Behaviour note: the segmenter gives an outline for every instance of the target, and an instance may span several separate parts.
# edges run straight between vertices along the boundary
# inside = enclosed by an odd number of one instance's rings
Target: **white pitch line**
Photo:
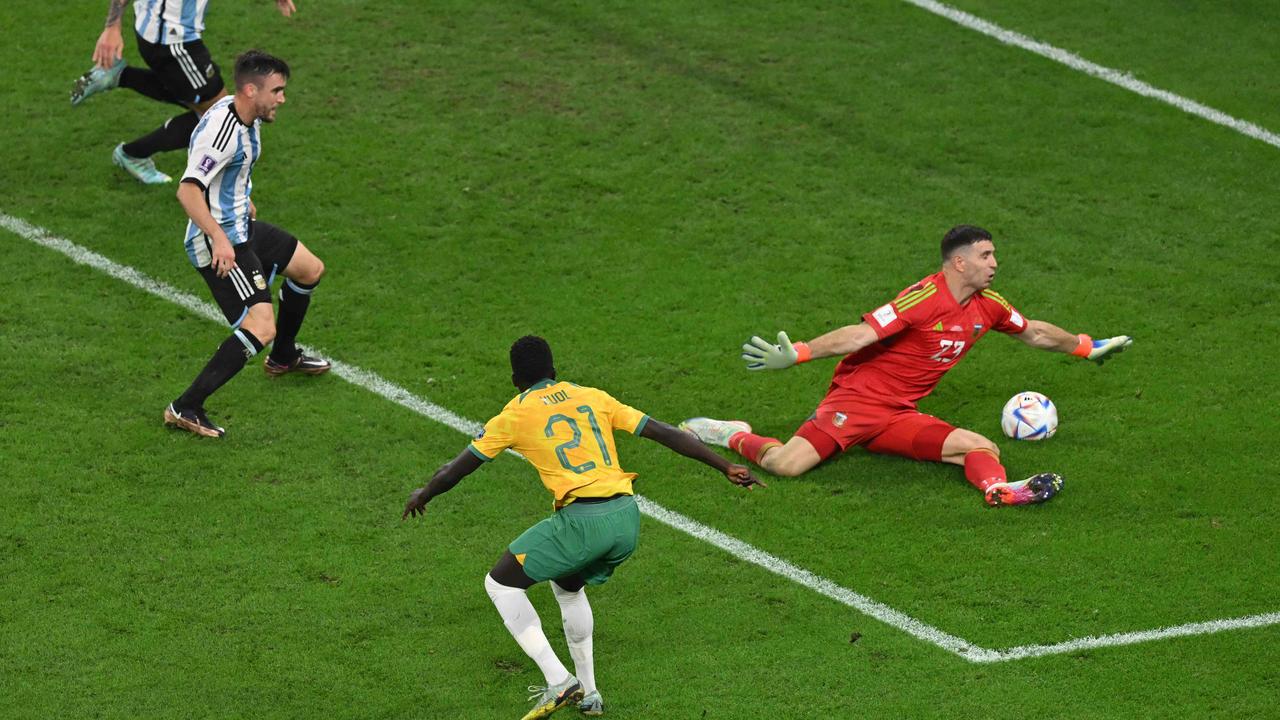
[[[640,511],[660,522],[716,546],[741,560],[758,566],[858,610],[887,624],[963,657],[972,652],[987,652],[962,639],[925,624],[889,607],[767,553],[744,542],[637,495]],[[121,265],[100,254],[52,234],[23,220],[0,212],[0,226],[30,241],[61,253],[77,263],[91,267],[224,326],[226,322],[219,311],[210,304],[127,266]],[[424,399],[372,372],[327,356],[337,376],[412,411],[468,435],[475,435],[484,426]]]
[[[894,609],[717,530],[637,495],[639,507],[646,516],[712,545],[742,561],[753,564],[974,663],[991,663],[1222,631],[1280,624],[1280,613],[1211,621],[1152,630],[1078,639],[1051,645],[1036,645],[997,650],[982,647],[921,622]],[[0,226],[27,240],[60,253],[79,264],[91,267],[224,326],[223,316],[210,304],[142,273],[13,216],[0,212]],[[337,376],[414,412],[471,436],[478,432],[482,425],[419,397],[375,373],[328,357]]]
[[[1036,40],[1020,33],[1006,29],[984,19],[934,0],[904,0],[904,1],[1006,44],[1037,54],[1140,95],[1163,102],[1195,116],[1226,127],[1280,149],[1280,136],[1253,123],[1235,118],[1225,113],[1174,93],[1157,88],[1135,78],[1127,72],[1099,65],[1070,52]]]
[[[988,658],[991,652],[960,638],[923,623],[877,601],[841,586],[726,534],[666,509],[647,499],[638,497],[641,511],[654,519],[719,548],[739,559],[756,565],[923,640],[974,662],[991,661],[996,658]]]
[[[1099,648],[1133,644],[1173,638],[1215,633],[1230,630],[1256,628],[1280,624],[1280,611],[1264,614],[1194,623],[1148,630],[1101,636],[1092,636],[1049,645],[1036,645],[1022,646],[995,651],[993,659],[978,662],[998,662],[1023,659]]]

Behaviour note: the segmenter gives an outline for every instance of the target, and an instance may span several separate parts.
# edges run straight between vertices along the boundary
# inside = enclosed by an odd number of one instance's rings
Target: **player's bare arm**
[[[653,440],[680,454],[702,462],[721,472],[736,485],[750,489],[754,485],[767,486],[752,475],[749,468],[744,465],[731,463],[723,457],[711,451],[694,436],[663,422],[650,418],[641,431],[641,437]]]
[[[110,67],[123,56],[123,38],[121,30],[123,12],[128,0],[109,0],[109,6],[103,30],[96,44],[92,60],[100,67],[105,69]]]
[[[778,332],[776,345],[758,336],[753,336],[742,348],[742,356],[749,370],[769,369],[774,370],[784,369],[813,359],[851,354],[877,341],[876,332],[865,323],[843,327],[825,334],[807,343],[801,342],[792,343],[786,332]]]
[[[296,10],[293,0],[277,0],[276,4],[279,11],[284,17],[290,17]]]
[[[451,461],[438,469],[427,484],[412,493],[402,513],[402,520],[408,517],[422,515],[425,511],[425,507],[433,498],[450,490],[464,478],[482,465],[482,461],[468,449],[464,449]]]
[[[820,336],[807,343],[812,359],[848,355],[859,351],[875,342],[878,338],[874,330],[866,322],[843,327]]]
[[[198,228],[210,238],[212,246],[211,252],[213,269],[219,277],[225,277],[235,263],[235,254],[230,241],[225,232],[212,215],[207,205],[203,189],[194,182],[180,182],[177,197],[187,215]]]
[[[1133,342],[1129,336],[1122,335],[1096,340],[1085,334],[1073,334],[1048,322],[1029,320],[1027,329],[1015,337],[1032,347],[1071,354],[1099,363],[1128,348]]]
[[[1069,353],[1079,345],[1079,340],[1076,335],[1048,322],[1035,320],[1028,320],[1026,330],[1015,336],[1024,343],[1033,348]]]
[[[118,28],[120,26],[126,4],[129,0],[110,0],[108,12],[104,25],[108,27],[114,26]]]

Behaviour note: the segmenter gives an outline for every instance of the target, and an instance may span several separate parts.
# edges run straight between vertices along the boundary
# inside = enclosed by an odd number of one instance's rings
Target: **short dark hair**
[[[290,75],[289,65],[281,59],[256,49],[251,49],[237,57],[234,69],[234,82],[237,89],[252,81],[277,73],[288,79]]]
[[[992,240],[992,235],[983,228],[971,225],[957,225],[947,232],[941,243],[941,250],[942,262],[945,263],[961,248],[983,240]]]
[[[531,385],[543,379],[555,379],[556,373],[553,362],[552,352],[547,341],[540,337],[531,334],[517,339],[510,348],[510,359],[514,381],[521,385]]]

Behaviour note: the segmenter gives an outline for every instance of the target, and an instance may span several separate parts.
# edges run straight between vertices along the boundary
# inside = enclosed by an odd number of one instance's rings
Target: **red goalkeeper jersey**
[[[992,329],[1009,334],[1019,334],[1028,327],[1025,318],[997,293],[989,289],[974,294],[963,304],[957,304],[940,271],[905,289],[891,302],[863,315],[863,319],[874,329],[881,340],[857,352],[846,356],[836,368],[832,384],[856,391],[870,399],[890,406],[914,406],[917,401],[932,391],[944,374],[969,352],[977,340]]]

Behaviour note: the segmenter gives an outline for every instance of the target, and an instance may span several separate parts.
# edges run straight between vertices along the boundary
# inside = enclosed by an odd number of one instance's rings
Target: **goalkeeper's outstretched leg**
[[[807,439],[798,435],[794,436],[785,444],[775,438],[754,434],[750,425],[746,422],[733,420],[728,421],[702,417],[686,419],[678,427],[695,435],[704,443],[729,448],[774,475],[782,477],[793,477],[801,475],[819,464],[824,458]]]

